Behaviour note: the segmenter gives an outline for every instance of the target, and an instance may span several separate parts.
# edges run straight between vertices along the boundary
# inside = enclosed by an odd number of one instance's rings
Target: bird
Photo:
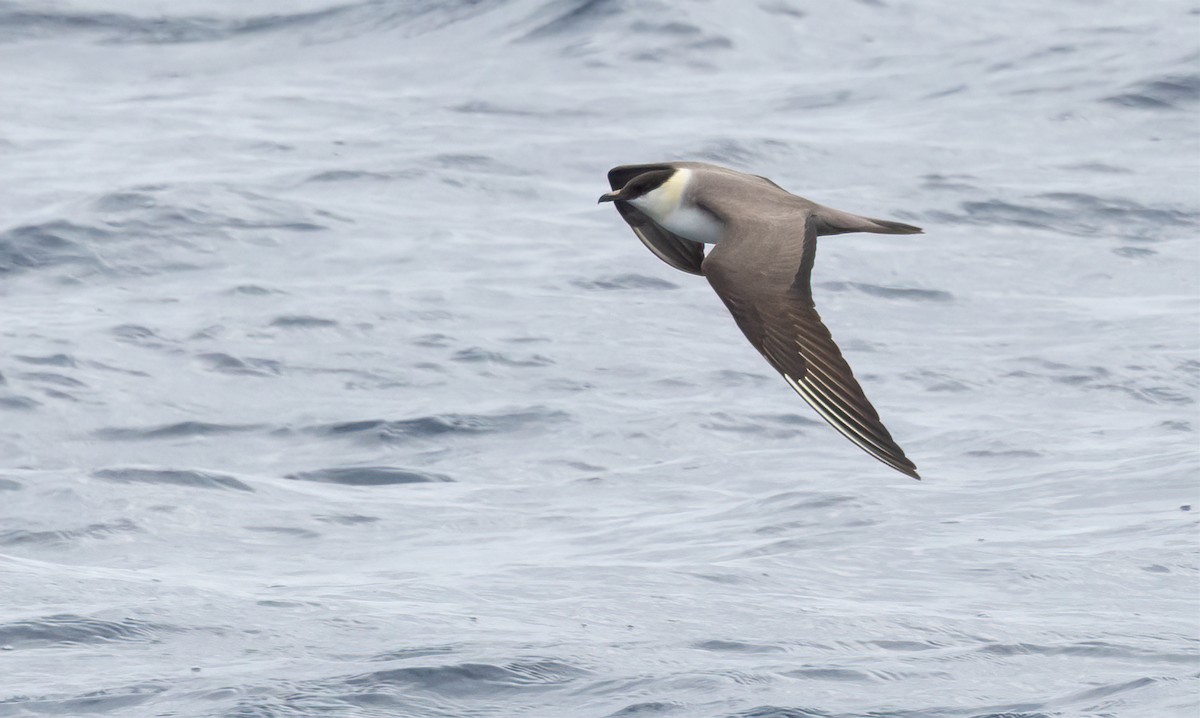
[[[922,228],[903,223],[860,216],[827,207],[788,192],[770,179],[703,162],[676,161],[663,163],[620,165],[607,172],[611,191],[600,196],[598,203],[611,202],[645,247],[676,270],[705,277],[748,340],[783,378],[821,417],[852,442],[885,465],[920,481],[916,466],[893,439],[863,391],[815,307],[810,283],[819,236],[856,232],[887,234],[921,234]]]

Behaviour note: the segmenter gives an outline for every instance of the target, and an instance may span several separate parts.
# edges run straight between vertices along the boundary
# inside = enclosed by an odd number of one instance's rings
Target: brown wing
[[[684,239],[664,229],[635,207],[627,202],[617,201],[615,204],[618,211],[644,245],[663,261],[676,269],[699,276],[703,273],[701,267],[704,256],[703,244]],[[616,167],[609,171],[608,177],[612,190],[620,189],[632,178],[644,172],[665,169],[670,169],[671,165],[659,164],[629,165]]]
[[[704,273],[748,339],[787,381],[830,425],[878,460],[907,475],[919,479],[915,466],[905,455],[879,419],[812,303],[810,280],[816,248],[818,220],[810,215],[805,223],[803,237],[781,237],[775,242],[767,227],[728,225],[725,236],[703,263]]]

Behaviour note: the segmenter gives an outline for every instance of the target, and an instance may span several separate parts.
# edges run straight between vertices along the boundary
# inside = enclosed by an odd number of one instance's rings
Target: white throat
[[[700,243],[716,244],[721,237],[723,228],[720,222],[708,212],[696,206],[690,197],[688,191],[695,174],[689,169],[679,169],[664,183],[652,191],[630,202],[665,229],[685,239]]]

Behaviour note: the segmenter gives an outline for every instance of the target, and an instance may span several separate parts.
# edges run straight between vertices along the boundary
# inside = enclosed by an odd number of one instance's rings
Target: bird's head
[[[660,218],[670,214],[679,206],[687,180],[688,170],[663,169],[644,172],[633,177],[621,188],[605,194],[598,199],[599,203],[620,201],[627,202],[637,207],[652,217]]]

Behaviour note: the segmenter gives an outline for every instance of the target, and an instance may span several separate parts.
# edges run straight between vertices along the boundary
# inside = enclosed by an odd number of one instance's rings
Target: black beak
[[[619,199],[620,190],[616,190],[600,196],[597,203],[611,202]]]

